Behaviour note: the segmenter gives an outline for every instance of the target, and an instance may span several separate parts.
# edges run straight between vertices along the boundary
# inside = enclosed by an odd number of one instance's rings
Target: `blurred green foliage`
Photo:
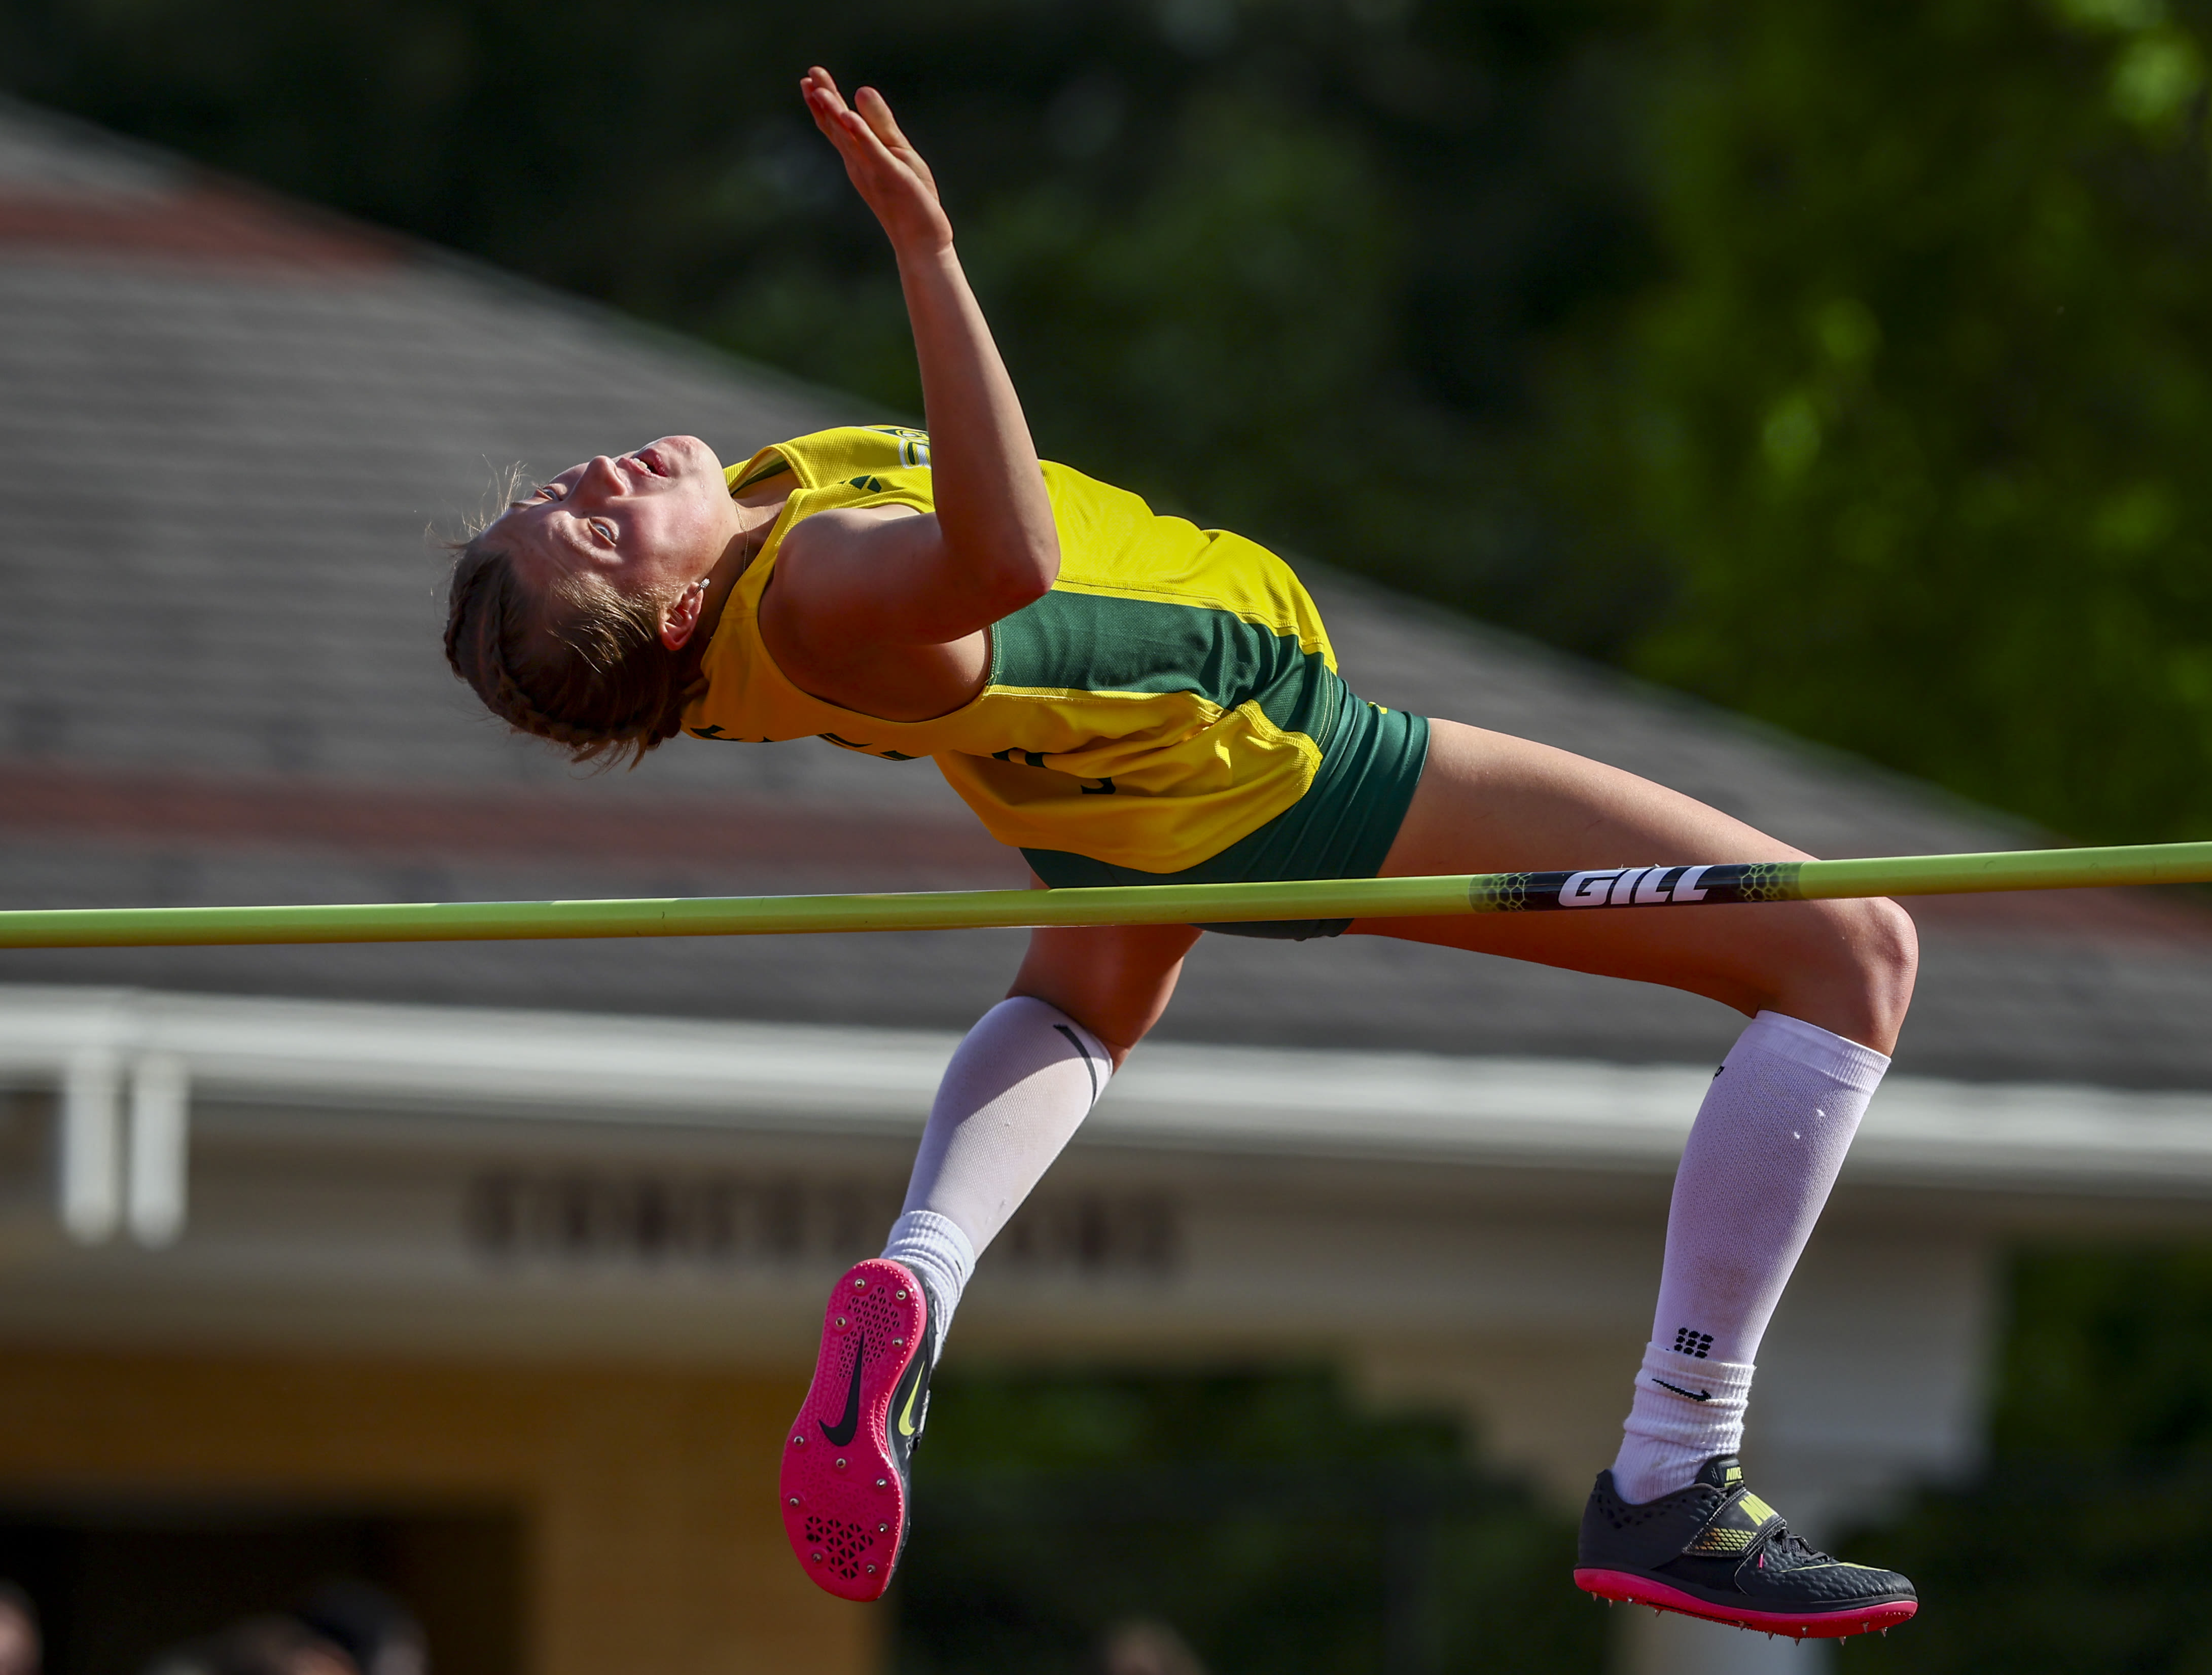
[[[2203,1560],[2212,1544],[2212,1250],[2199,1247],[2092,1250],[2033,1250],[2017,1259],[1996,1387],[1992,1461],[1984,1479],[1968,1488],[1926,1496],[1898,1524],[1853,1540],[1850,1550],[1912,1575],[1925,1603],[1920,1617],[1890,1638],[1846,1648],[1845,1671],[1906,1675],[2200,1675],[2212,1668],[2212,1587]]]
[[[1638,670],[2087,837],[2158,839],[2212,832],[2212,188],[2204,137],[2204,44],[2212,9],[2160,0],[1805,0],[1781,8],[1675,0],[1656,88],[1656,211],[1674,270],[1613,329],[1576,346],[1559,384],[1560,459],[1595,491],[1586,524],[1623,565],[1637,551],[1674,578],[1674,609],[1632,648]]]
[[[2102,1250],[2055,1248],[2031,1251],[2016,1259],[1993,1424],[1993,1447],[1999,1458],[2120,1465],[2145,1460],[2212,1463],[2212,1250],[2191,1247]]]
[[[1516,1489],[1469,1469],[1463,1440],[1449,1423],[1363,1412],[1328,1375],[1282,1372],[1180,1375],[1016,1374],[946,1378],[933,1393],[927,1445],[916,1458],[917,1531],[901,1572],[896,1670],[909,1675],[1092,1675],[1116,1626],[1146,1621],[1170,1625],[1212,1675],[1594,1675],[1602,1666],[1607,1616],[1570,1585],[1574,1531]]]
[[[1045,452],[1212,522],[1520,620],[1534,620],[1560,561],[1528,463],[1545,334],[1596,300],[1626,294],[1650,264],[1623,128],[1625,0],[1111,0],[1082,7],[1017,0],[771,7],[754,0],[654,0],[617,9],[573,0],[0,0],[0,61],[12,88],[258,179],[437,240],[908,412],[920,397],[889,252],[797,99],[796,76],[811,61],[885,88],[937,173]]]

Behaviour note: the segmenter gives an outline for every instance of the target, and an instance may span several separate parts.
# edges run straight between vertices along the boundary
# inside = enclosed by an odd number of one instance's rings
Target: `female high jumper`
[[[706,442],[681,435],[574,466],[509,507],[462,549],[451,580],[447,657],[496,716],[585,760],[642,755],[678,734],[754,743],[816,737],[893,760],[928,756],[997,839],[1022,849],[1041,886],[1315,879],[1802,859],[1801,852],[1657,784],[1534,743],[1363,702],[1340,678],[1321,616],[1288,565],[1245,538],[1154,514],[1139,498],[1037,458],[1015,391],[962,270],[930,172],[872,88],[848,106],[823,69],[801,80],[806,106],[892,243],[912,325],[929,428],[839,428],[773,446],[726,470]],[[1036,930],[1008,992],[955,1051],[931,1111],[905,1202],[882,1255],[854,1266],[830,1296],[814,1381],[783,1446],[781,1506],[800,1564],[832,1594],[872,1600],[887,1587],[908,1532],[908,1461],[926,1416],[928,1381],[974,1263],[1072,1137],[1115,1070],[1163,1013],[1201,930],[1258,937],[1388,936],[1676,986],[1750,1017],[1704,1099],[1675,1179],[1656,1314],[1617,1457],[1589,1498],[1575,1581],[1590,1592],[1777,1633],[1838,1636],[1902,1622],[1917,1605],[1906,1578],[1815,1553],[1745,1485],[1736,1457],[1758,1345],[1893,1047],[1914,980],[1913,926],[1893,902],[1838,900],[1692,913],[1539,914]]]

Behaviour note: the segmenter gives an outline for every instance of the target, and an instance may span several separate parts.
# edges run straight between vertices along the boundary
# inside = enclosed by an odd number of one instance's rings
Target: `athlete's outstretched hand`
[[[782,540],[773,585],[762,595],[761,630],[780,667],[816,696],[878,716],[915,718],[948,713],[981,691],[990,665],[989,626],[1048,592],[1058,574],[1060,543],[1046,480],[1016,393],[961,266],[933,177],[878,92],[864,88],[848,106],[827,70],[816,66],[802,78],[801,89],[815,123],[837,149],[852,181],[891,240],[914,337],[929,439],[932,512],[900,517],[884,507],[830,507],[799,520]]]
[[[852,106],[847,104],[829,72],[817,65],[801,78],[802,94],[818,128],[838,149],[851,181],[882,224],[899,253],[932,253],[950,247],[953,236],[929,168],[898,127],[886,100],[872,88],[861,88]]]

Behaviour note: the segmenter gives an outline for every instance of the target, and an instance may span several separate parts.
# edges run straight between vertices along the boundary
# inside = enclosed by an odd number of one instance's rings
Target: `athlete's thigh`
[[[1117,1065],[1163,1014],[1172,995],[1185,957],[1201,933],[1190,925],[1153,925],[1038,928],[1031,932],[1030,947],[1008,995],[1042,998],[1082,1023],[1110,1048]]]
[[[1894,1020],[1866,1015],[1868,972],[1903,967],[1909,992],[1909,921],[1889,903],[1826,902],[1575,913],[1549,913],[1355,921],[1352,932],[1433,943],[1688,989],[1748,1011],[1779,1004],[1859,1041],[1893,1034]],[[1697,800],[1627,773],[1561,750],[1449,721],[1432,722],[1429,758],[1404,824],[1382,869],[1385,877],[1557,870],[1611,865],[1803,859],[1803,853]],[[1902,995],[1873,1009],[1902,1013]]]

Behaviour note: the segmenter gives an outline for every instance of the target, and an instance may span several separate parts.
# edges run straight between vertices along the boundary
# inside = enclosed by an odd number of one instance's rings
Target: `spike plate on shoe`
[[[861,1261],[843,1276],[830,1295],[813,1381],[783,1447],[779,1487],[780,1508],[793,1549],[811,1580],[833,1595],[858,1602],[880,1599],[889,1584],[908,1532],[909,1493],[904,1461],[920,1420],[909,1392],[902,1448],[894,1447],[895,1398],[905,1384],[921,1385],[906,1375],[926,1352],[927,1313],[922,1285],[902,1264],[879,1258]]]
[[[1917,1614],[1917,1601],[1895,1601],[1829,1614],[1779,1613],[1725,1606],[1705,1601],[1650,1578],[1610,1570],[1576,1569],[1573,1578],[1577,1587],[1603,1600],[1641,1605],[1735,1627],[1799,1638],[1838,1638],[1878,1630],[1884,1633]]]

